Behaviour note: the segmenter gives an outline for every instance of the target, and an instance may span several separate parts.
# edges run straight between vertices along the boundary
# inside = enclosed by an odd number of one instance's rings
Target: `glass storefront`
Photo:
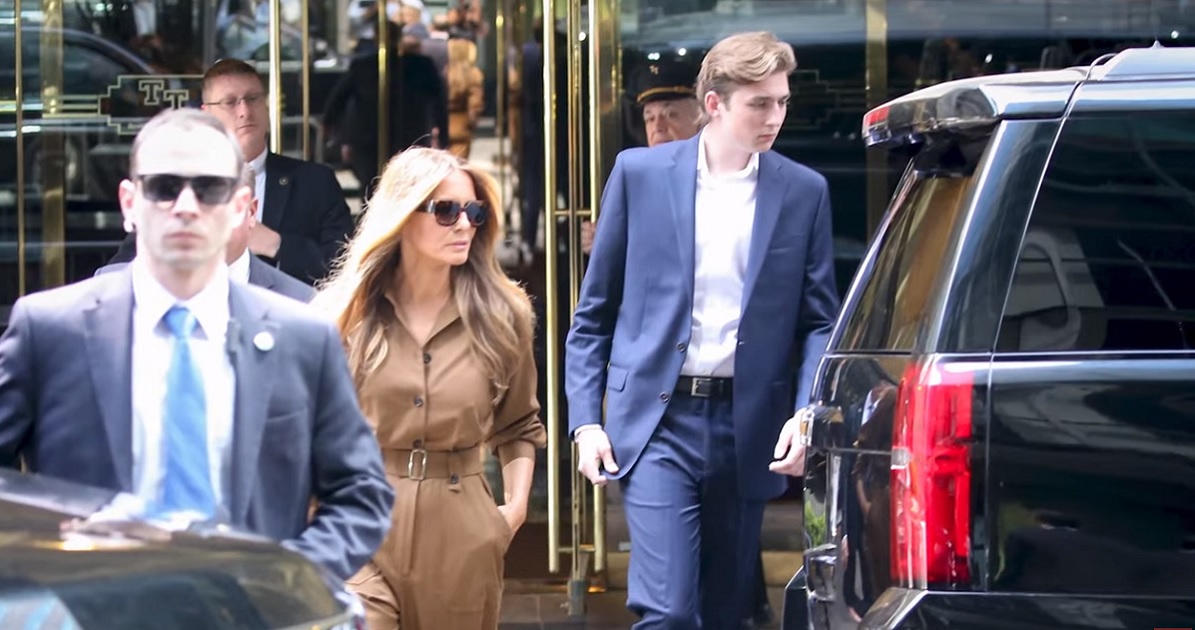
[[[162,108],[198,105],[203,68],[221,57],[236,56],[252,60],[269,77],[269,2],[226,0],[216,3],[193,0],[0,0],[0,322],[7,321],[8,310],[19,295],[89,277],[112,256],[125,234],[116,197],[118,183],[126,174],[129,145],[140,126]],[[340,61],[333,45],[337,27],[336,0],[310,2],[306,8],[310,29],[301,29],[302,0],[285,0],[281,3],[282,61],[279,74],[283,88],[282,149],[294,156],[321,146],[319,127],[310,114],[304,121],[302,102],[304,74],[314,94],[335,78]],[[302,45],[309,50],[309,72],[301,72]]]

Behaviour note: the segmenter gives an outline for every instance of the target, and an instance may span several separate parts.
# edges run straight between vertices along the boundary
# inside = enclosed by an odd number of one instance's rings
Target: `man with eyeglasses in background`
[[[219,120],[193,108],[160,113],[139,132],[131,148],[130,177],[120,183],[119,200],[126,220],[135,228],[140,252],[127,269],[23,297],[14,305],[8,327],[0,339],[0,466],[15,467],[23,460],[31,472],[129,494],[123,513],[177,528],[223,522],[273,539],[321,564],[342,580],[352,575],[372,556],[388,531],[394,494],[385,477],[377,444],[357,404],[355,389],[335,326],[308,306],[253,285],[230,280],[225,251],[232,232],[251,208],[251,191],[237,182],[244,162],[236,142]],[[312,498],[319,506],[308,516]]]
[[[324,277],[356,225],[345,200],[345,195],[332,170],[326,166],[288,157],[268,151],[266,141],[269,129],[267,89],[258,72],[246,62],[235,59],[224,59],[215,63],[203,76],[202,109],[217,117],[236,138],[245,157],[256,173],[255,191],[258,204],[257,225],[250,231],[248,247],[253,254],[299,280],[313,284]],[[109,263],[126,262],[135,256],[135,238],[130,235]]]

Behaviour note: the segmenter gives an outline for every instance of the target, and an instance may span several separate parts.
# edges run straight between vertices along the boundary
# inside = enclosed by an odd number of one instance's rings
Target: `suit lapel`
[[[133,300],[130,270],[113,273],[112,282],[101,285],[94,303],[83,311],[86,354],[118,482],[122,491],[133,492],[132,414],[132,318]]]
[[[759,155],[758,183],[756,189],[756,205],[741,307],[745,311],[762,268],[781,210],[787,183],[779,175],[780,164],[773,153],[765,152]]]
[[[677,234],[683,276],[687,284],[687,294],[692,297],[695,268],[695,203],[699,134],[692,139],[679,143],[671,170],[670,178],[673,184],[670,188],[671,196],[671,207]]]
[[[265,167],[265,203],[262,213],[262,223],[271,229],[278,230],[287,204],[293,181],[290,162],[273,153],[267,153]]]
[[[228,345],[235,374],[235,407],[233,423],[232,466],[232,481],[230,513],[233,524],[244,523],[254,487],[257,481],[257,466],[278,351],[273,349],[278,337],[277,323],[268,320],[265,308],[250,297],[248,289],[234,284],[230,286],[230,319],[228,331]]]

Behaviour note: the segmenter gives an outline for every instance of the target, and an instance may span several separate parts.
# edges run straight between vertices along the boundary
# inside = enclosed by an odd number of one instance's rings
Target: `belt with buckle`
[[[712,398],[727,399],[732,397],[733,391],[733,378],[680,376],[675,392],[679,395],[700,398]]]
[[[481,445],[457,451],[431,451],[420,448],[412,449],[382,449],[383,461],[386,472],[394,476],[416,480],[439,478],[463,477],[482,473],[483,469]]]

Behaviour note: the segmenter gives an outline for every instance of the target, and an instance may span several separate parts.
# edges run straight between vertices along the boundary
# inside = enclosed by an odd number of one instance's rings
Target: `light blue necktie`
[[[202,376],[191,352],[190,338],[198,321],[187,308],[175,305],[165,314],[164,320],[174,337],[174,350],[167,377],[167,386],[163,409],[163,439],[165,472],[159,513],[163,515],[181,512],[196,512],[208,519],[215,514],[214,496],[210,475],[206,421],[206,403]]]

